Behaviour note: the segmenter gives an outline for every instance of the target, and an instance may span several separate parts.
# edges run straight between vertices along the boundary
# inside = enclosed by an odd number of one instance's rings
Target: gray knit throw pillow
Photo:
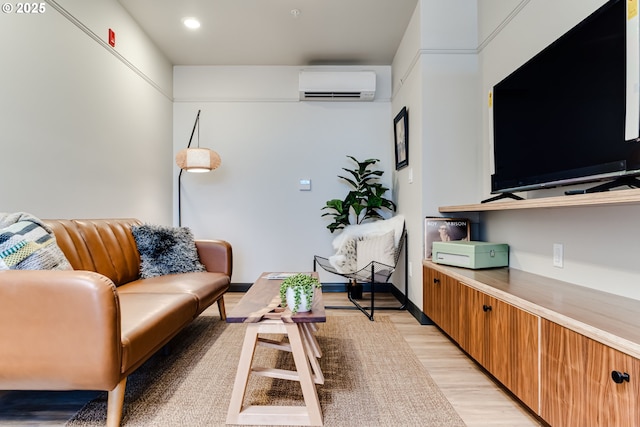
[[[185,227],[174,227],[155,225],[132,226],[132,231],[141,259],[140,278],[148,278],[170,274],[206,271],[205,267],[200,263],[193,235],[190,229]]]

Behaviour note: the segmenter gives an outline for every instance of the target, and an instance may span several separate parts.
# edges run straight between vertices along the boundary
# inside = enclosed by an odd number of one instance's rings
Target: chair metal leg
[[[374,320],[375,302],[375,290],[376,286],[375,277],[375,267],[373,263],[371,266],[370,279],[370,306],[362,306],[353,296],[351,292],[352,287],[351,283],[347,285],[347,293],[348,299],[356,308],[362,312],[372,321]],[[404,261],[405,265],[404,278],[405,285],[404,290],[404,294],[400,306],[392,307],[378,307],[378,310],[406,310],[409,302],[408,293],[408,236],[406,232],[403,237],[404,239]],[[342,275],[350,279],[354,283],[357,281],[351,275],[341,274],[333,270],[328,269],[323,263],[319,264],[326,270],[332,273]],[[325,306],[325,308],[334,309],[348,309],[353,307],[341,306]],[[313,272],[317,271],[317,260],[314,256],[313,267]]]
[[[371,266],[371,270],[370,295],[370,307],[365,307],[352,298],[351,292],[348,292],[348,298],[355,306],[358,309],[368,317],[370,321],[374,321],[374,317],[375,303],[374,305],[375,297],[375,281],[374,277],[375,269],[373,263]]]

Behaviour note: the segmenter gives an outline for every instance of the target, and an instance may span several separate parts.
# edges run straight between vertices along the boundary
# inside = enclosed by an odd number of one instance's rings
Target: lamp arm
[[[181,169],[178,176],[178,226],[181,227],[181,179],[183,170]]]
[[[199,118],[201,110],[198,110],[197,116],[194,124],[190,138],[188,144],[187,148],[190,148],[192,141],[193,137],[199,122]]]
[[[181,226],[181,180],[183,169],[180,169],[178,177],[178,226]],[[190,148],[195,132],[199,122],[199,118],[201,110],[198,111],[196,118],[188,144],[187,148]]]

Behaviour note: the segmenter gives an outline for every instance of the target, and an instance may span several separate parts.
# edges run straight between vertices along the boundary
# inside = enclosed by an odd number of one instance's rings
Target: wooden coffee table
[[[239,302],[227,315],[227,323],[246,323],[247,327],[239,362],[227,416],[226,424],[277,425],[300,425],[321,426],[323,422],[321,409],[315,384],[324,384],[324,378],[318,362],[322,354],[314,335],[316,323],[325,322],[326,318],[321,289],[314,289],[314,294],[312,311],[293,315],[290,310],[280,308],[279,288],[282,280],[270,280],[265,277],[270,273],[263,273]],[[251,374],[300,382],[305,406],[243,406],[247,383]],[[291,352],[295,361],[296,371],[291,371],[266,367],[252,367],[253,357],[257,345],[265,346]],[[286,334],[288,341],[277,342],[259,337],[260,333],[265,334]],[[317,273],[308,273],[313,275],[317,277]]]

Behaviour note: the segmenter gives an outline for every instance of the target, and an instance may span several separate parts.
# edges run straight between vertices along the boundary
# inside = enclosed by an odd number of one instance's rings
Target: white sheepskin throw
[[[404,227],[404,215],[398,215],[389,219],[376,221],[362,224],[358,224],[346,226],[340,234],[334,238],[332,243],[334,250],[339,251],[348,239],[359,239],[365,237],[381,236],[390,231],[394,231],[394,246],[398,246]]]
[[[346,226],[339,235],[334,238],[332,245],[336,252],[334,256],[329,257],[329,261],[334,268],[340,273],[347,274],[357,271],[357,263],[356,242],[364,238],[382,236],[389,232],[393,232],[394,236],[394,248],[398,247],[404,228],[405,219],[403,215],[398,215],[386,220],[380,220],[363,224],[357,224]]]
[[[356,239],[347,239],[346,241],[339,251],[334,255],[328,258],[330,263],[339,273],[346,274],[357,271],[356,244]]]

